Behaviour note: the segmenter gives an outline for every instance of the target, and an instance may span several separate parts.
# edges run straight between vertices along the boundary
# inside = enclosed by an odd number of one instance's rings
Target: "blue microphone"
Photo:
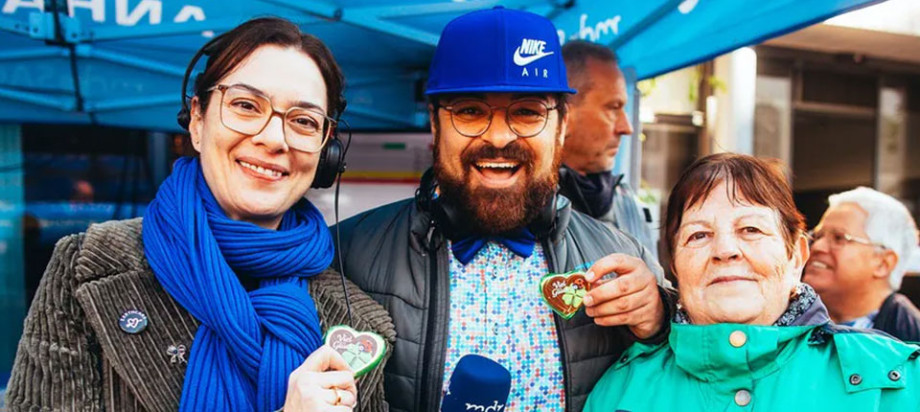
[[[450,378],[447,391],[442,401],[441,412],[475,411],[484,412],[503,412],[509,396],[511,381],[510,372],[503,366],[488,358],[477,355],[470,354],[462,357],[458,362]]]

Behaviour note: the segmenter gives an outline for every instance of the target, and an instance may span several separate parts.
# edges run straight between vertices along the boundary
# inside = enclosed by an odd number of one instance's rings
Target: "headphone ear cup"
[[[311,188],[330,188],[335,182],[336,178],[340,172],[344,172],[345,166],[343,155],[344,153],[344,147],[341,141],[337,138],[332,138],[321,151],[313,182]]]
[[[177,114],[177,122],[184,130],[189,130],[190,122],[190,114],[189,110],[183,106]]]

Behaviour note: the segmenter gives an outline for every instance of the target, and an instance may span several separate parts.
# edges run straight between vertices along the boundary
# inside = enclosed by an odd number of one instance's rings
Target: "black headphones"
[[[314,178],[311,187],[316,188],[329,188],[335,183],[336,179],[346,168],[345,157],[346,147],[338,137],[340,118],[347,105],[344,96],[340,96],[341,104],[336,108],[335,117],[335,123],[332,137],[321,150]],[[186,70],[182,84],[181,107],[177,115],[177,122],[184,130],[189,130],[191,115],[186,92],[191,73],[202,56],[210,56],[214,50],[221,48],[225,33],[209,41],[196,52]]]
[[[432,220],[446,238],[456,240],[470,235],[470,225],[462,220],[462,215],[456,206],[442,201],[435,195],[438,184],[434,174],[433,168],[429,168],[423,175],[415,196],[416,203],[421,210],[429,212],[432,216]],[[534,234],[537,239],[543,239],[549,237],[555,228],[557,198],[558,194],[554,193],[553,197],[543,208],[535,219],[528,225],[528,229]]]

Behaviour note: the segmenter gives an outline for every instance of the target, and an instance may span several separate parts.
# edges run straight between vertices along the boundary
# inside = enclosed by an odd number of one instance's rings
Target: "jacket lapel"
[[[75,294],[86,314],[109,365],[131,389],[144,408],[151,411],[176,411],[178,407],[183,385],[184,376],[198,322],[166,293],[150,271],[129,270],[79,285]],[[147,324],[142,330],[132,329],[130,322],[124,325],[129,331],[122,329],[122,317],[130,311],[140,312],[143,316],[132,313],[135,318],[146,316]]]

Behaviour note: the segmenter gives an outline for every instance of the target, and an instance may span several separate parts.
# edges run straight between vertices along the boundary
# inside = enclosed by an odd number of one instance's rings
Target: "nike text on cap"
[[[549,20],[533,13],[496,7],[491,9],[472,12],[452,20],[443,30],[430,67],[426,94],[496,92],[576,93],[567,84],[566,71],[556,30]]]

